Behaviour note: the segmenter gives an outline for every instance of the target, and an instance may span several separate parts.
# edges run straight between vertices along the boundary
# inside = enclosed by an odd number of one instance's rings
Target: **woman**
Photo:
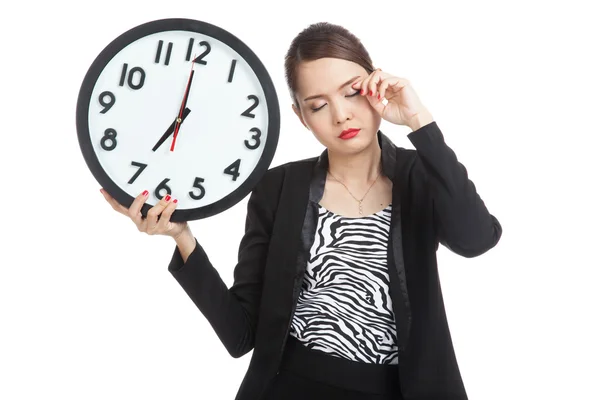
[[[292,42],[285,60],[286,76],[296,116],[326,149],[319,157],[290,162],[270,169],[254,188],[249,199],[246,230],[240,244],[233,286],[228,289],[186,223],[169,222],[177,201],[166,196],[142,218],[140,211],[148,192],[139,195],[127,210],[103,192],[112,207],[131,218],[141,232],[172,236],[177,243],[168,269],[209,321],[231,356],[238,358],[254,350],[248,371],[237,394],[236,400],[283,399],[407,399],[467,399],[448,329],[437,270],[436,253],[439,243],[464,257],[475,257],[497,245],[503,229],[496,218],[487,211],[465,169],[447,145],[436,123],[407,80],[374,68],[369,55],[359,40],[344,28],[328,23],[316,23],[303,30]],[[379,129],[382,118],[394,124],[408,126],[413,130],[408,136],[417,150],[398,148]]]

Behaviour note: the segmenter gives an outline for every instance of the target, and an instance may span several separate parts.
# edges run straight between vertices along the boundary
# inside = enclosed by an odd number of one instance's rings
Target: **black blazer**
[[[436,253],[440,242],[454,253],[467,257],[474,257],[484,253],[498,243],[502,233],[501,224],[487,210],[465,168],[446,144],[436,122],[432,122],[407,135],[417,150],[398,147],[380,131],[376,134],[382,151],[383,172],[393,183],[392,214],[388,247],[390,290],[396,322],[399,352],[398,371],[404,400],[465,400],[467,396],[457,363],[446,317],[437,268]],[[320,156],[292,162],[269,169],[254,188],[248,201],[245,233],[240,243],[238,262],[234,269],[234,284],[228,289],[198,241],[185,264],[176,246],[168,269],[207,319],[231,356],[237,358],[254,350],[248,369],[235,400],[259,400],[278,373],[316,228],[319,202],[323,195],[328,163],[328,153],[325,149]]]

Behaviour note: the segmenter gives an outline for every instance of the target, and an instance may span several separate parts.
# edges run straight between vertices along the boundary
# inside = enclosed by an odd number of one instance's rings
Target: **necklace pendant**
[[[363,215],[362,202],[363,201],[359,202],[359,215],[363,216],[361,215]]]

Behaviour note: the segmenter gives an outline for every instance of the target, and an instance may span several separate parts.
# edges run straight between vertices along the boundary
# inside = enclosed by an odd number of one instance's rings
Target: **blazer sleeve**
[[[195,248],[185,263],[176,245],[168,270],[207,319],[231,356],[237,359],[253,349],[263,282],[263,276],[270,240],[278,195],[273,192],[274,185],[272,175],[268,171],[252,191],[247,206],[247,214],[245,222],[245,232],[239,245],[237,264],[234,269],[234,282],[231,288],[227,287],[196,238]],[[229,245],[226,237],[223,237],[223,251],[227,251]]]
[[[489,213],[483,201],[476,191],[475,185],[468,177],[467,169],[457,159],[456,155],[446,143],[437,123],[434,121],[410,133],[408,137],[415,147],[417,155],[414,168],[416,173],[420,174],[428,186],[432,197],[433,217],[437,240],[443,245],[456,254],[469,258],[475,257],[486,252],[497,244],[502,234],[502,228],[497,218]]]

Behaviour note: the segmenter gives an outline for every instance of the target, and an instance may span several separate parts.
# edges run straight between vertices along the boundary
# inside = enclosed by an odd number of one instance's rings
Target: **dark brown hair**
[[[293,40],[285,57],[285,75],[289,91],[295,105],[299,108],[299,104],[295,94],[297,90],[297,66],[304,61],[312,61],[326,57],[343,59],[354,62],[362,66],[370,75],[374,70],[371,59],[367,51],[359,39],[344,27],[326,22],[320,22],[312,24],[299,33]]]

